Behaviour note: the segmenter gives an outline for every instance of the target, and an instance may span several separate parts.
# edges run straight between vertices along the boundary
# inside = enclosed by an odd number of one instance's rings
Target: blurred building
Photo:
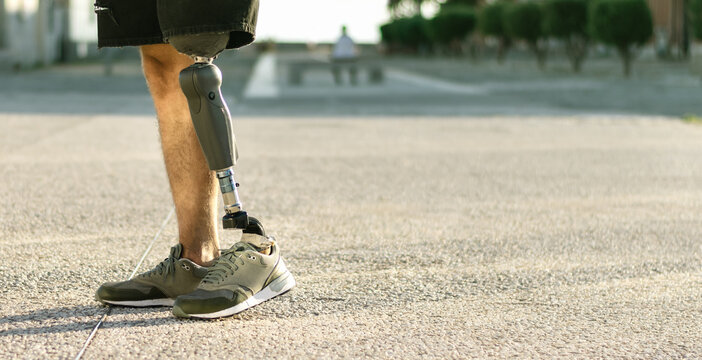
[[[683,57],[688,54],[689,40],[689,35],[687,31],[685,0],[647,0],[652,13],[653,19],[656,49],[659,55],[666,56]]]
[[[86,57],[95,53],[96,33],[96,21],[93,11],[93,5],[92,0],[0,0],[0,68],[26,68],[48,64],[61,60],[67,60]]]

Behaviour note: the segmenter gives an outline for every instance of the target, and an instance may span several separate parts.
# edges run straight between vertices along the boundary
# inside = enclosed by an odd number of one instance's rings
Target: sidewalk
[[[256,64],[255,54],[230,52],[216,61],[224,73],[223,91],[235,116],[258,117],[297,117],[372,116],[380,117],[425,116],[453,117],[458,116],[577,116],[585,115],[652,116],[682,117],[688,114],[702,116],[702,84],[698,76],[690,74],[684,63],[637,62],[635,74],[631,79],[625,79],[618,73],[619,63],[616,58],[591,60],[582,74],[573,74],[554,63],[546,72],[537,72],[533,61],[515,59],[501,66],[486,60],[476,65],[465,59],[383,58],[382,63],[386,80],[381,84],[369,84],[366,71],[361,71],[359,86],[335,86],[330,70],[323,67],[305,71],[302,87],[287,84],[287,62],[301,55],[282,53],[261,58],[267,61]],[[104,78],[101,64],[74,64],[17,74],[0,73],[0,112],[40,114],[78,114],[153,115],[153,109],[137,58],[116,63],[113,76]],[[251,78],[262,80],[252,84]]]
[[[702,127],[667,118],[559,117],[354,118],[320,117],[316,119],[251,117],[236,119],[235,127],[241,156],[238,168],[241,195],[249,211],[262,219],[278,240],[299,285],[292,292],[223,321],[186,321],[174,319],[167,309],[114,309],[88,345],[84,358],[392,358],[581,357],[702,358],[702,246],[702,140]],[[15,358],[75,358],[106,310],[91,298],[100,282],[127,278],[172,208],[153,115],[92,115],[14,114],[0,113],[0,253],[0,352]],[[175,223],[170,221],[147,256],[142,271],[164,258],[176,237]],[[237,233],[224,233],[224,246],[236,242]]]

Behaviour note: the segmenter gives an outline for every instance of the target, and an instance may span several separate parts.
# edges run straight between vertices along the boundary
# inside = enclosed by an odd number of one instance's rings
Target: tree
[[[697,40],[702,40],[702,0],[687,0],[688,8],[688,15],[691,23],[693,35]]]
[[[393,21],[387,23],[380,26],[381,39],[383,43],[387,46],[389,51],[392,52],[394,48],[398,46],[399,42],[399,36],[397,33],[397,27]]]
[[[653,32],[652,15],[645,0],[592,0],[589,17],[589,27],[591,35],[603,43],[615,46],[622,60],[624,74],[628,77],[631,71],[631,64],[633,60],[636,48],[646,43],[651,37]]]
[[[392,50],[400,50],[414,52],[418,52],[421,47],[430,43],[428,21],[420,16],[414,16],[412,17],[400,18],[393,20],[389,23],[382,25],[380,28],[382,39]]]
[[[478,7],[484,3],[484,0],[445,0],[441,5],[442,8],[454,6],[455,6]]]
[[[541,6],[534,2],[521,2],[509,5],[504,11],[503,18],[503,25],[504,31],[510,38],[519,39],[525,41],[531,50],[536,56],[539,68],[543,69],[545,65],[547,50],[542,24],[542,20],[543,16]]]
[[[430,1],[435,1],[433,0],[388,0],[387,6],[391,13],[393,17],[397,18],[404,17],[409,17],[417,15],[422,16],[422,5]]]
[[[574,72],[579,72],[581,69],[581,65],[586,56],[588,44],[587,27],[587,0],[547,0],[543,6],[544,14],[543,24],[546,35],[562,40],[565,45],[566,53],[570,61]]]
[[[453,5],[449,7],[443,7],[430,22],[431,34],[432,39],[438,44],[449,47],[455,52],[460,52],[461,45],[469,33],[474,30],[476,23],[476,17],[475,13],[471,7],[459,5]]]
[[[495,37],[499,42],[498,46],[497,59],[499,63],[503,62],[507,51],[511,44],[511,40],[506,32],[505,32],[503,24],[503,16],[505,8],[510,4],[506,2],[498,0],[498,1],[487,5],[483,7],[478,16],[478,29],[483,35]]]

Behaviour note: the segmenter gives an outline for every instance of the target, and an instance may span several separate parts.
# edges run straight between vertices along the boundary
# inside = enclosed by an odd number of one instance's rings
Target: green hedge
[[[579,72],[583,61],[587,53],[588,39],[587,31],[588,25],[588,0],[546,0],[543,7],[543,28],[546,35],[552,37],[562,40],[564,42],[566,53],[571,63],[573,71]]]
[[[543,28],[545,33],[550,36],[563,39],[574,35],[585,36],[587,32],[587,20],[588,4],[586,0],[548,0],[544,3],[543,12]]]
[[[444,7],[434,18],[430,20],[431,32],[431,37],[436,43],[447,44],[456,41],[463,41],[475,28],[477,19],[474,10],[470,7],[454,5],[450,7]]]
[[[400,47],[406,49],[415,51],[421,46],[430,43],[430,30],[428,20],[420,16],[413,16],[415,17],[401,18],[397,19],[380,27],[382,41],[392,47]]]
[[[381,40],[386,44],[393,44],[397,42],[398,36],[396,32],[396,26],[394,26],[394,22],[390,22],[380,26]]]
[[[541,4],[531,1],[527,2],[522,2],[511,4],[505,8],[503,15],[503,27],[506,34],[511,38],[525,41],[536,57],[539,67],[543,69],[545,65],[546,55],[546,44],[544,41],[544,34],[542,24],[543,14]]]
[[[653,30],[651,13],[645,0],[592,0],[592,4],[590,14],[590,31],[593,36],[604,43],[620,47],[626,47],[632,45],[641,45],[647,42],[651,38]]]
[[[592,0],[589,15],[589,31],[594,38],[606,44],[614,46],[618,51],[623,61],[624,73],[627,77],[630,73],[630,69],[634,48],[644,44],[649,41],[653,33],[653,25],[651,12],[645,0]]]
[[[506,34],[503,25],[503,15],[505,10],[509,4],[503,1],[497,1],[483,7],[478,16],[478,28],[481,33],[487,36],[502,37],[506,36]]]
[[[535,2],[521,2],[512,4],[505,8],[503,15],[503,28],[505,33],[511,38],[524,40],[528,43],[534,43],[543,37],[544,33],[542,27],[542,13],[541,6]]]
[[[698,40],[702,40],[702,0],[688,0],[688,17],[690,21],[692,29],[693,36]]]
[[[446,0],[445,2],[441,4],[442,8],[445,7],[457,6],[476,7],[480,5],[483,1],[481,0]]]
[[[507,51],[511,45],[511,41],[504,28],[503,23],[503,16],[506,8],[511,4],[504,0],[500,0],[483,6],[478,16],[478,29],[483,35],[495,37],[500,42],[497,51],[497,59],[499,63],[503,62]]]

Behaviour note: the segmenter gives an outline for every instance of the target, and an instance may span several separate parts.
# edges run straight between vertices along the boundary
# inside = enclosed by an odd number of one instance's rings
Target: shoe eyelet
[[[256,257],[252,255],[248,255],[248,259],[254,261],[257,259]]]
[[[186,264],[183,264],[182,267],[184,269],[187,271],[190,271],[191,268]]]

